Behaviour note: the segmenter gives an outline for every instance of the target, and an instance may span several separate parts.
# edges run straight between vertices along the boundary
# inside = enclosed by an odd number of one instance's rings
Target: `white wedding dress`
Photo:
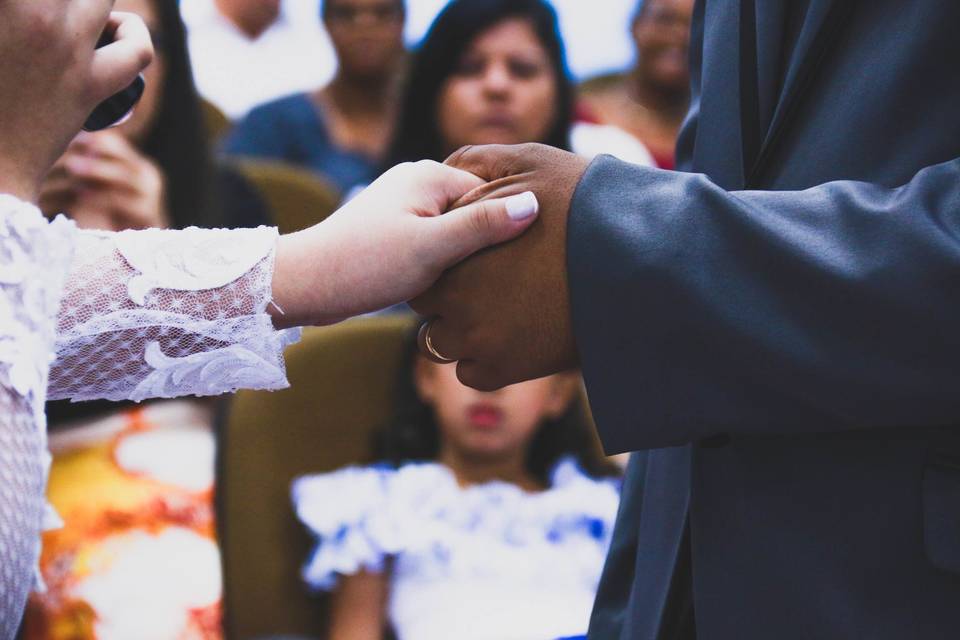
[[[221,394],[241,388],[278,389],[287,385],[281,350],[300,335],[297,330],[276,331],[268,314],[277,234],[276,229],[100,232],[79,231],[64,217],[48,222],[36,208],[9,196],[0,195],[0,640],[11,639],[16,632],[27,596],[36,583],[41,529],[56,524],[56,516],[47,509],[44,497],[48,465],[44,404],[47,399],[128,399]]]

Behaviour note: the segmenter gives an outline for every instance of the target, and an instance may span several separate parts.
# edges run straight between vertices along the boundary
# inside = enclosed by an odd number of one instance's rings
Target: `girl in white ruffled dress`
[[[373,451],[377,464],[299,478],[291,491],[298,516],[319,540],[302,573],[311,589],[332,592],[330,640],[378,640],[391,631],[400,640],[544,640],[584,635],[619,502],[617,468],[600,455],[579,398],[579,375],[570,373],[519,384],[488,394],[464,386],[456,379],[456,366],[432,363],[418,355],[412,338],[397,390],[398,409],[394,421],[377,434]]]

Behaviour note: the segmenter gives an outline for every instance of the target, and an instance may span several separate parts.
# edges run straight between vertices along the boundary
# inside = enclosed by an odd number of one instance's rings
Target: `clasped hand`
[[[541,208],[537,222],[518,239],[483,251],[446,272],[433,287],[410,303],[414,310],[431,319],[428,326],[432,350],[447,359],[458,360],[457,373],[463,383],[482,390],[492,390],[524,380],[541,377],[575,367],[578,360],[571,319],[566,260],[567,220],[574,191],[590,162],[579,156],[543,145],[531,145],[470,147],[458,151],[445,162],[450,166],[463,170],[487,181],[461,199],[460,204],[527,191],[537,194]],[[427,331],[421,331],[421,349],[429,356],[424,339]]]
[[[460,380],[479,389],[492,389],[525,379],[543,376],[576,365],[566,270],[566,220],[574,190],[588,163],[571,154],[537,144],[514,147],[477,147],[460,150],[443,165],[429,161],[396,166],[325,222],[279,240],[273,284],[277,326],[326,324],[412,298],[413,308],[431,319],[432,346],[446,357],[457,360]],[[131,82],[153,57],[149,34],[137,16],[111,12],[113,0],[34,0],[0,4],[0,156],[0,191],[35,202],[43,178],[96,105]],[[100,49],[94,48],[104,28],[113,31],[114,43]]]

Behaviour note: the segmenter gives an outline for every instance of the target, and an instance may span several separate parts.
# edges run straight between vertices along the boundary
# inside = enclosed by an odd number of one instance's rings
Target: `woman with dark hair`
[[[81,228],[111,231],[148,228],[225,227],[255,227],[269,222],[269,215],[258,193],[241,175],[213,158],[192,76],[185,31],[176,3],[159,0],[116,0],[117,9],[139,15],[149,27],[156,56],[144,72],[146,90],[129,120],[114,129],[78,135],[50,172],[41,189],[39,206],[49,217],[65,211]],[[62,401],[48,404],[48,419],[51,425],[109,412],[119,405],[104,401],[78,404]]]
[[[80,133],[49,174],[41,190],[40,208],[51,215],[65,211],[83,228],[120,231],[125,229],[235,226],[254,226],[267,222],[268,215],[256,192],[238,175],[225,168],[214,165],[191,72],[184,30],[176,3],[159,0],[117,0],[117,9],[138,14],[147,24],[155,45],[155,59],[145,71],[146,92],[129,120],[115,129],[93,133]]]
[[[300,478],[292,487],[298,515],[320,540],[303,572],[310,587],[333,592],[330,640],[379,640],[388,628],[401,640],[558,638],[584,634],[618,504],[617,468],[600,454],[580,400],[580,377],[572,372],[511,386],[493,393],[476,392],[457,381],[455,365],[438,365],[417,354],[416,336],[411,334],[398,380],[395,418],[375,436],[371,466]]]
[[[453,0],[436,19],[415,56],[405,88],[398,125],[387,158],[387,165],[422,159],[441,160],[461,146],[475,144],[539,142],[591,156],[601,152],[613,153],[625,160],[647,164],[651,161],[645,149],[629,136],[613,128],[574,123],[574,91],[568,71],[555,9],[545,0]]]

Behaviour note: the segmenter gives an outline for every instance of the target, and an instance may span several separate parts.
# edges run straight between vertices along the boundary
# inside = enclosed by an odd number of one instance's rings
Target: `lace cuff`
[[[50,373],[49,398],[136,400],[192,395],[215,395],[242,389],[277,389],[287,387],[282,348],[299,338],[299,330],[275,331],[267,307],[270,303],[277,232],[274,228],[237,230],[203,230],[195,228],[177,231],[78,232],[74,261],[66,283],[58,320],[56,359]]]

